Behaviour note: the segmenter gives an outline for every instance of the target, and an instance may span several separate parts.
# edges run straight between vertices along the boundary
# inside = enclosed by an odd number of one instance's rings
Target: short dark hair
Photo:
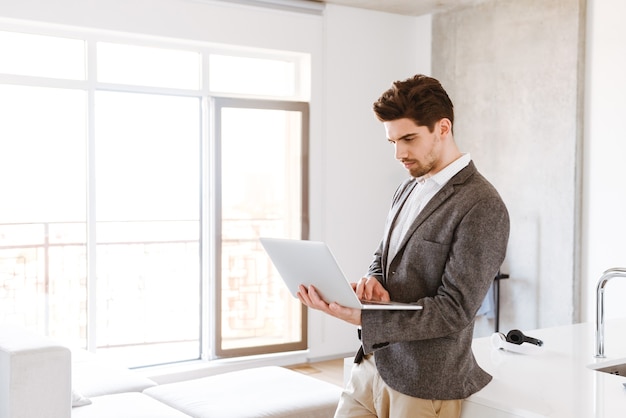
[[[390,89],[384,92],[373,105],[373,109],[378,119],[382,122],[406,118],[413,120],[419,126],[427,126],[431,133],[434,129],[434,125],[443,118],[448,118],[453,126],[454,120],[453,104],[448,95],[438,80],[424,75],[419,74],[402,81],[395,81]]]

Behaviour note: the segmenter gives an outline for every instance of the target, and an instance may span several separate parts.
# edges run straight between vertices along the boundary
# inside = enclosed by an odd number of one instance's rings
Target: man
[[[477,170],[469,155],[460,153],[453,136],[453,105],[440,83],[433,78],[419,75],[403,81],[397,81],[373,104],[374,112],[384,126],[387,140],[394,145],[395,155],[411,176],[401,184],[394,195],[383,238],[366,275],[353,285],[359,298],[369,300],[416,302],[424,307],[421,311],[372,310],[362,311],[324,302],[313,287],[300,287],[299,298],[305,305],[359,326],[362,344],[349,382],[340,400],[335,417],[437,417],[456,418],[460,416],[462,400],[484,387],[492,379],[475,361],[471,348],[475,316],[504,259],[509,233],[508,212],[497,191]]]

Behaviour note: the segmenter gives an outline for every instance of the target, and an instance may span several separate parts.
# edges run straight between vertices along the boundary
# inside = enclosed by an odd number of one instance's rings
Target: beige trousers
[[[461,411],[462,400],[427,400],[405,395],[390,388],[381,378],[376,368],[373,355],[367,355],[360,364],[353,366],[351,377],[342,394],[335,414],[335,418],[459,418]]]

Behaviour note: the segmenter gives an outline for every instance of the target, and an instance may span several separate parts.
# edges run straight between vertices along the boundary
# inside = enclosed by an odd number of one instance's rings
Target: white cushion
[[[88,405],[92,403],[90,399],[84,396],[76,390],[72,388],[72,407],[78,407]]]
[[[188,416],[143,394],[136,392],[100,396],[91,398],[92,403],[89,405],[72,409],[71,418],[174,418],[189,418]]]
[[[150,379],[139,375],[131,370],[117,364],[107,361],[92,353],[82,350],[74,350],[72,353],[72,387],[85,397],[90,398],[97,396],[128,392],[140,392],[145,389],[156,385],[157,383]]]
[[[221,374],[204,378],[156,386],[145,390],[144,393],[195,418],[236,418],[273,417],[324,418],[333,416],[341,393],[341,387],[281,367],[269,366]]]

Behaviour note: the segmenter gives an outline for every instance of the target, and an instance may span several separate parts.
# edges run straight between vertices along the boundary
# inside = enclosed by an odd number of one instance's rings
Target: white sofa
[[[154,381],[115,364],[107,363],[84,351],[73,351],[44,337],[20,329],[0,326],[0,418],[189,418],[232,418],[277,417],[319,418],[332,417],[341,391],[340,387],[285,368],[273,366],[254,368],[185,381],[159,385]]]
[[[49,341],[44,341],[41,337],[16,328],[0,327],[0,418],[69,417],[71,410],[71,355],[69,349]]]

